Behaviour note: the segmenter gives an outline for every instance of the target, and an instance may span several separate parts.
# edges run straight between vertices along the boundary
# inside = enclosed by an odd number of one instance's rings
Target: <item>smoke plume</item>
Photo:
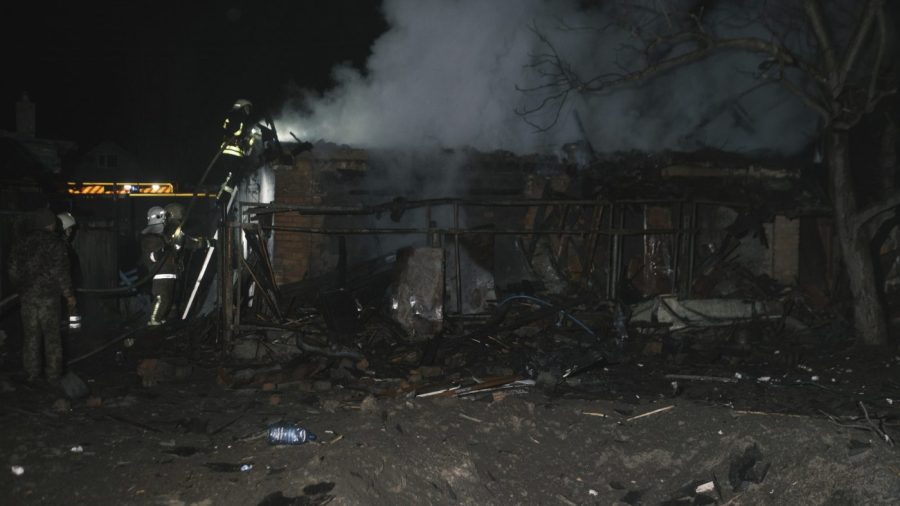
[[[385,0],[382,8],[390,29],[373,43],[372,54],[363,71],[344,66],[334,69],[337,86],[322,95],[306,94],[291,102],[277,121],[280,130],[307,140],[322,140],[366,148],[415,150],[471,147],[483,151],[506,150],[521,154],[555,152],[565,143],[588,141],[596,151],[690,151],[709,147],[734,152],[796,152],[804,147],[816,130],[816,116],[778,85],[761,86],[758,56],[737,53],[725,54],[673,71],[651,81],[588,96],[570,94],[555,126],[541,133],[515,112],[536,105],[551,89],[528,94],[519,90],[540,85],[543,79],[530,64],[551,49],[538,36],[539,32],[583,76],[634,68],[642,64],[628,47],[636,42],[622,20],[621,2],[603,2],[600,7],[587,7],[575,0]],[[722,24],[724,30],[753,34],[759,27]],[[551,107],[531,119],[546,122],[555,112]],[[658,0],[642,2],[651,6],[683,4]],[[705,15],[729,17],[735,13],[722,11]],[[733,2],[748,9],[753,2]]]

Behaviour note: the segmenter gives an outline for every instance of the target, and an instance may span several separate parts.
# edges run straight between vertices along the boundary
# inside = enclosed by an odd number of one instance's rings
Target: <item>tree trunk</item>
[[[880,175],[882,183],[882,197],[885,198],[893,194],[896,184],[896,179],[898,156],[897,144],[900,131],[896,123],[888,119],[882,133],[882,138],[879,162]]]
[[[852,182],[848,149],[848,137],[846,133],[831,130],[825,133],[829,150],[827,160],[829,168],[834,208],[834,221],[846,268],[851,291],[853,298],[855,335],[861,344],[872,346],[885,345],[888,341],[888,332],[885,314],[876,284],[873,254],[871,247],[871,239],[864,229],[855,227],[853,218],[858,209],[857,202]]]

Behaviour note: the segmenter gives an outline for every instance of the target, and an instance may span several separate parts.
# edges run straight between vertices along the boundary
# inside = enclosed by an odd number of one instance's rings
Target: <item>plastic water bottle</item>
[[[299,445],[307,442],[316,440],[316,436],[298,425],[284,422],[268,426],[267,440],[269,444],[278,445]]]

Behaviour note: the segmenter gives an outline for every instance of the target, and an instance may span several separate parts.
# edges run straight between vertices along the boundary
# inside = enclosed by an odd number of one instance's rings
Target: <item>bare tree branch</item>
[[[534,128],[539,132],[543,132],[548,130],[557,124],[563,107],[570,90],[564,90],[554,95],[545,97],[539,104],[531,108],[516,109],[516,114],[523,118],[526,123]],[[556,102],[554,114],[551,122],[545,125],[541,125],[530,120],[529,116],[534,113],[545,108],[548,104]]]
[[[869,221],[874,219],[878,216],[900,206],[900,192],[897,192],[892,195],[879,201],[873,203],[856,213],[852,219],[853,229],[857,230],[866,225]]]
[[[662,60],[638,70],[610,80],[599,80],[595,78],[583,83],[577,87],[578,91],[587,92],[597,92],[605,89],[623,84],[645,80],[676,68],[701,61],[711,56],[718,51],[727,51],[731,50],[746,51],[765,54],[785,66],[806,69],[810,68],[786,48],[760,39],[752,38],[743,38],[713,39],[695,33],[692,37],[698,39],[699,47],[690,51]],[[678,34],[679,39],[684,37]]]
[[[804,8],[823,57],[826,68],[825,74],[828,78],[830,85],[835,86],[837,77],[836,72],[838,71],[833,43],[827,31],[821,6],[819,0],[807,0],[804,4]]]
[[[788,40],[773,31],[771,39],[751,37],[718,38],[704,27],[701,9],[679,17],[679,24],[673,20],[675,14],[657,12],[665,26],[678,30],[679,25],[683,31],[650,37],[643,36],[644,28],[636,28],[632,35],[643,43],[642,48],[630,47],[639,55],[643,55],[643,65],[635,71],[633,65],[618,72],[607,72],[585,78],[559,53],[547,36],[534,24],[531,28],[548,51],[538,55],[529,67],[545,81],[534,87],[519,89],[527,94],[547,93],[538,104],[515,111],[530,124],[544,131],[556,124],[570,92],[585,93],[600,93],[615,87],[649,80],[667,72],[705,60],[717,53],[731,51],[758,54],[764,58],[759,69],[767,69],[775,65],[781,70],[775,78],[764,74],[766,81],[776,82],[823,118],[824,123],[843,130],[854,126],[884,98],[896,93],[897,89],[879,90],[887,56],[888,32],[884,0],[867,0],[861,9],[845,51],[838,57],[821,0],[804,0],[803,12],[788,20],[779,19],[772,21],[786,26],[785,30],[802,30],[801,24],[805,18],[804,30],[810,38],[807,42],[818,51],[823,68],[806,60],[793,50]],[[861,83],[853,76],[854,68],[860,66],[864,48],[873,48],[874,67],[866,83]],[[537,125],[526,118],[551,105],[555,107],[550,125]],[[787,78],[789,69],[795,69],[811,80],[801,83]],[[849,13],[834,13],[829,10],[827,14],[852,17]]]
[[[855,65],[866,40],[870,33],[872,24],[876,15],[881,9],[883,4],[883,0],[868,0],[867,4],[850,40],[848,48],[845,54],[839,70],[837,86],[831,91],[836,96],[840,95],[852,70]]]
[[[783,77],[774,80],[788,91],[796,96],[807,106],[818,113],[823,119],[826,124],[830,123],[833,118],[833,115],[829,109],[819,101],[816,100],[794,83]]]
[[[867,113],[872,111],[883,99],[897,94],[898,89],[895,87],[877,93],[865,107],[857,108],[853,109],[853,114],[846,118],[843,118],[834,122],[833,124],[837,129],[848,130],[856,126]]]
[[[873,102],[875,98],[878,80],[880,75],[886,49],[887,41],[887,34],[886,17],[883,5],[878,11],[876,16],[878,40],[875,60],[872,69],[865,109],[870,112],[874,107]]]
[[[692,129],[696,129],[701,128],[710,123],[732,107],[738,104],[742,99],[766,86],[777,84],[777,80],[762,80],[741,92],[736,96],[721,100],[709,107],[709,111],[700,118]]]

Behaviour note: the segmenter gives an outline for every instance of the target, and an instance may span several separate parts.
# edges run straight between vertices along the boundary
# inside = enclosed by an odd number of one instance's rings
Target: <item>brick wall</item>
[[[320,235],[276,230],[274,244],[273,261],[276,277],[279,284],[300,281],[306,276],[312,256],[319,249],[324,237]],[[319,175],[313,161],[309,159],[297,159],[293,166],[279,168],[275,176],[275,203],[282,205],[312,205],[321,203],[323,197],[319,184]],[[322,216],[302,216],[296,213],[277,213],[275,217],[275,227],[318,227],[322,225]]]
[[[295,158],[293,165],[276,167],[274,177],[274,205],[331,205],[335,206],[355,204],[357,199],[348,200],[348,191],[353,185],[347,178],[347,174],[356,174],[358,179],[368,171],[368,154],[363,150],[341,147],[318,146],[315,150]],[[274,235],[273,262],[276,278],[279,284],[301,281],[309,276],[315,276],[331,270],[336,262],[337,253],[331,237],[327,235],[276,230]],[[274,226],[279,227],[297,227],[320,228],[326,225],[324,216],[304,216],[297,213],[284,212],[275,214]]]

